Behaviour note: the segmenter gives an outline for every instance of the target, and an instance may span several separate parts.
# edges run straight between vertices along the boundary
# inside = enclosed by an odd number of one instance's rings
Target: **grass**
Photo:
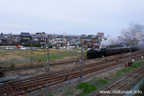
[[[1,54],[4,55],[10,55],[7,53],[3,53],[5,54]]]
[[[111,81],[110,80],[98,78],[94,78],[91,80],[89,81],[92,82],[93,85],[96,85],[97,89],[98,88],[106,84],[109,84],[107,83]]]
[[[84,82],[79,84],[75,87],[78,89],[82,89],[83,90],[79,93],[81,94],[76,95],[79,96],[84,96],[84,95],[89,93],[97,89],[95,85],[94,85],[90,82]]]
[[[132,66],[125,68],[122,69],[117,71],[114,77],[112,78],[115,79],[116,79],[121,76],[133,69],[137,68],[143,64],[142,62],[137,62],[139,63],[132,63]]]
[[[30,59],[31,55],[31,50],[3,50],[3,52],[0,52],[1,53],[0,56],[0,65],[3,64],[10,64],[6,62],[12,59],[13,60],[20,58],[19,59],[23,58],[24,59],[28,59],[24,61],[22,61],[20,62],[24,64],[27,63],[31,63],[28,61],[32,60]],[[77,52],[79,51],[74,49],[69,50],[63,49],[50,49],[49,52],[50,56],[50,60],[53,60],[63,58],[68,56],[72,56],[78,55],[82,54]],[[32,52],[33,61],[36,62],[34,63],[44,61],[44,50],[42,49],[38,49],[40,50],[33,50],[33,54]],[[45,54],[47,57],[47,52],[45,49]],[[17,63],[16,61],[16,65],[19,65],[18,61]],[[84,55],[86,55],[86,53],[84,50]],[[25,62],[26,61],[28,62]]]
[[[81,90],[82,91],[78,94],[76,95],[79,96],[85,96],[89,93],[90,93],[95,90],[103,86],[104,85],[108,84],[110,82],[101,78],[94,78],[88,82],[84,82],[77,85],[76,88],[77,89]]]
[[[42,96],[52,96],[54,95],[50,92],[47,93],[49,94],[42,94]]]
[[[113,80],[120,78],[119,77],[132,70],[139,67],[140,66],[144,64],[141,62],[137,63],[133,63],[132,66],[125,68],[122,69],[117,71],[112,77],[106,76],[102,78],[94,78],[91,80],[87,82],[85,82],[78,84],[75,88],[79,90],[81,90],[79,94],[76,95],[79,96],[88,96],[86,95],[92,92],[92,91],[96,90],[101,87],[107,84]]]
[[[75,92],[73,85],[72,87],[70,87],[72,86],[68,87],[65,89],[65,93],[61,95],[64,96],[73,95]]]
[[[54,54],[50,54],[49,57],[50,60],[54,60],[63,58],[72,56],[76,56],[78,54],[72,53],[58,53],[60,54],[56,53],[58,54],[55,53]],[[34,61],[39,62],[44,61],[44,55],[37,55],[39,56],[34,56],[33,59]],[[47,55],[45,55],[45,62],[47,59]]]
[[[64,54],[59,55],[55,54],[54,54],[50,56],[50,60],[53,59],[58,59],[70,56],[75,56],[77,54],[73,53],[66,53]]]
[[[0,66],[3,67],[12,67],[11,64],[15,64],[15,66],[24,65],[31,64],[31,55],[25,57],[21,52],[21,54],[19,53],[16,54],[20,57],[14,58],[16,56],[10,56],[13,58],[4,59],[0,59]],[[77,56],[81,54],[78,54],[78,52],[74,50],[68,50],[64,52],[62,51],[61,53],[61,49],[59,52],[59,50],[55,50],[58,52],[52,53],[50,54],[49,57],[50,60],[54,60],[64,58],[66,57]],[[34,53],[32,53],[36,56],[32,56],[32,62],[35,63],[43,62],[44,60],[44,55],[42,51],[42,54]],[[45,61],[47,61],[47,54],[45,54]],[[23,53],[26,54],[28,53]]]

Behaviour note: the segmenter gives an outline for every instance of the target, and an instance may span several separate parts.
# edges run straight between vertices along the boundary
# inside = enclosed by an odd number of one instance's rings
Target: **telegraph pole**
[[[46,43],[46,45],[48,46],[44,46],[44,68],[47,72],[48,71],[50,70],[49,65],[49,40],[47,36]],[[47,63],[46,65],[45,58],[46,58],[45,53],[45,47],[46,47],[47,57]],[[45,45],[45,44],[44,43],[44,45]]]
[[[84,58],[83,54],[84,56],[83,52],[84,40],[83,41],[84,37],[85,36],[82,36],[81,41],[82,46],[81,49],[81,70],[80,77],[82,81],[83,73],[83,56]]]
[[[31,64],[33,64],[32,59],[32,52],[33,54],[32,49],[33,51],[32,46],[33,46],[32,43],[32,35],[31,37]]]
[[[47,63],[45,67],[45,70],[48,71],[50,70],[49,65],[49,39],[47,37],[46,41],[47,45],[46,50],[47,48]],[[44,50],[44,52],[45,52],[45,51]],[[45,63],[45,62],[44,61],[44,63]]]
[[[48,96],[48,82],[46,80],[46,92],[45,96]]]
[[[47,40],[47,62],[48,72],[49,70],[49,40]]]
[[[45,58],[46,57],[45,54],[45,44],[43,45],[44,55],[44,67],[46,67]]]
[[[132,61],[131,50],[131,43],[130,46],[130,63]]]

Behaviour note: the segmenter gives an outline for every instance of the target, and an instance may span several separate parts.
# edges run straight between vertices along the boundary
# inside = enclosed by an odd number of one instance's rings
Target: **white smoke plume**
[[[144,41],[139,41],[138,44],[139,47],[143,49],[144,49]]]
[[[108,37],[106,40],[104,39],[103,38],[101,43],[100,50],[102,48],[106,48],[108,46],[112,45],[116,45],[120,44],[119,38],[117,37]]]
[[[133,25],[131,25],[131,27],[127,29],[122,29],[120,33],[121,34],[121,38],[122,37],[126,40],[132,40],[136,38],[136,39],[139,39],[137,38],[136,37],[137,32],[143,32],[144,30],[144,26],[137,24]]]
[[[117,45],[121,44],[124,45],[131,42],[132,43],[134,44],[132,45],[137,45],[144,48],[144,26],[137,24],[133,25],[131,25],[131,27],[127,29],[122,29],[120,33],[120,36],[118,37],[109,37],[105,40],[103,39],[101,43],[100,48],[105,48],[112,45]],[[138,37],[137,33],[138,35],[138,32],[140,36]],[[143,37],[140,35],[143,34]]]

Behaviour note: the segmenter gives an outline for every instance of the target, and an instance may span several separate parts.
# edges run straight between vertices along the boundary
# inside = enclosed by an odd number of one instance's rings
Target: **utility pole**
[[[46,92],[45,96],[48,96],[48,82],[46,80]]]
[[[131,50],[131,43],[130,46],[130,63],[132,61]]]
[[[49,39],[47,37],[46,41],[47,45],[46,50],[47,48],[47,63],[45,67],[45,70],[48,71],[50,70],[49,65]],[[44,50],[44,52],[45,52],[45,51]],[[45,57],[44,56],[44,58],[45,58]],[[44,62],[45,64],[45,61]]]
[[[32,47],[33,49],[32,45],[33,47],[32,42],[32,35],[31,37],[31,64],[33,64],[32,59],[32,52],[33,54],[32,49],[33,51]]]
[[[82,43],[81,50],[81,70],[80,77],[82,81],[83,73],[83,56],[84,58],[83,54],[84,56],[83,52],[84,40],[83,41],[84,37],[83,35],[81,38],[81,45]]]
[[[44,55],[44,69],[46,67],[45,58],[45,44],[43,45]]]
[[[48,72],[50,68],[49,67],[49,39],[47,39],[47,64]]]

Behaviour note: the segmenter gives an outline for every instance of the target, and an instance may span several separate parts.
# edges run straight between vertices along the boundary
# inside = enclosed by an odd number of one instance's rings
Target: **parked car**
[[[10,47],[7,47],[4,49],[8,50],[12,50],[14,48]]]
[[[22,46],[19,48],[22,50],[26,50],[26,47]]]

